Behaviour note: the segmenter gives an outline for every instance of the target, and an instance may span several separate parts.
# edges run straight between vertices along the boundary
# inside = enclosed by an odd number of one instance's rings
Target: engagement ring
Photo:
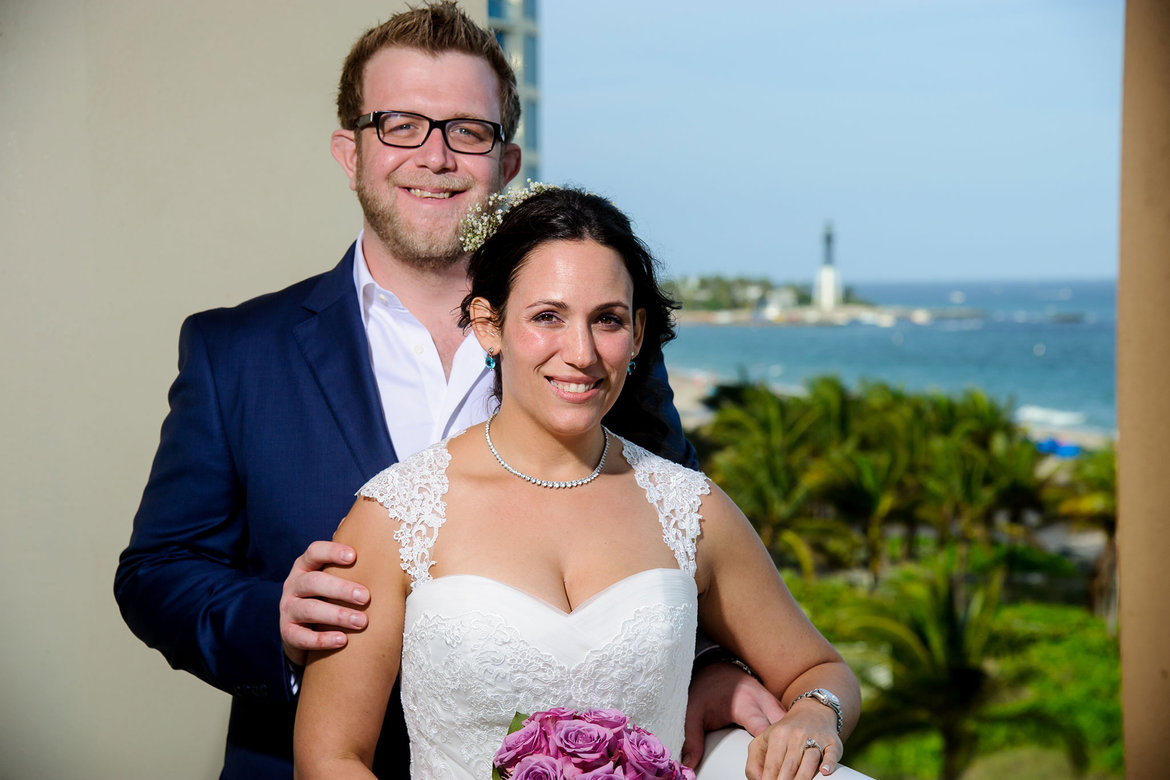
[[[823,752],[822,748],[816,740],[812,738],[807,738],[805,742],[803,750],[806,750],[812,748],[816,748],[818,751]]]

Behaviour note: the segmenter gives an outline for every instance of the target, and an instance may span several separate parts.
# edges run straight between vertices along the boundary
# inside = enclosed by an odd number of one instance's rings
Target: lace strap
[[[445,503],[443,498],[448,488],[447,472],[450,456],[446,446],[447,441],[443,440],[384,470],[367,482],[356,494],[378,501],[400,525],[393,535],[400,547],[400,566],[411,576],[412,586],[431,580],[429,570],[434,564],[430,554],[439,530],[445,521]]]
[[[705,475],[653,454],[639,446],[619,437],[625,458],[634,471],[636,480],[645,492],[648,500],[657,509],[663,532],[663,539],[672,551],[681,569],[693,576],[696,571],[696,545],[700,532],[700,510],[702,497],[711,491]]]

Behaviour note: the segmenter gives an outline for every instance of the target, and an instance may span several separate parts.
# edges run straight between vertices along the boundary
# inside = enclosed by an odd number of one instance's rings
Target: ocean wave
[[[1025,424],[1060,427],[1080,426],[1085,423],[1086,415],[1079,412],[1053,409],[1032,405],[1023,405],[1017,409],[1014,416],[1017,422]]]

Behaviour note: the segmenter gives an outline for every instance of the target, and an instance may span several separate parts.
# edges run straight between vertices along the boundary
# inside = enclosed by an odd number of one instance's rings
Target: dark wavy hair
[[[469,268],[470,291],[461,303],[460,327],[471,325],[470,305],[478,296],[488,300],[501,324],[505,316],[506,303],[519,271],[535,248],[552,241],[594,241],[618,253],[633,283],[633,308],[645,310],[643,342],[632,374],[627,377],[624,388],[603,422],[609,429],[654,452],[661,452],[670,430],[659,414],[665,390],[653,369],[662,361],[662,347],[676,336],[672,313],[679,305],[662,291],[657,280],[657,263],[643,242],[634,234],[630,219],[607,199],[573,188],[552,188],[532,195],[506,212],[499,227],[471,257]],[[497,362],[495,392],[498,400],[501,393],[501,362]]]

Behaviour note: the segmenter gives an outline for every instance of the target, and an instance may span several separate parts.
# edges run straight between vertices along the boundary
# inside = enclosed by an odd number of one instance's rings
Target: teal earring
[[[494,357],[491,351],[489,350],[485,358],[485,363],[486,367],[490,370],[494,370],[497,366],[497,362]]]
[[[633,372],[636,366],[636,361],[632,360],[628,363],[627,370],[627,375],[632,375]]]

